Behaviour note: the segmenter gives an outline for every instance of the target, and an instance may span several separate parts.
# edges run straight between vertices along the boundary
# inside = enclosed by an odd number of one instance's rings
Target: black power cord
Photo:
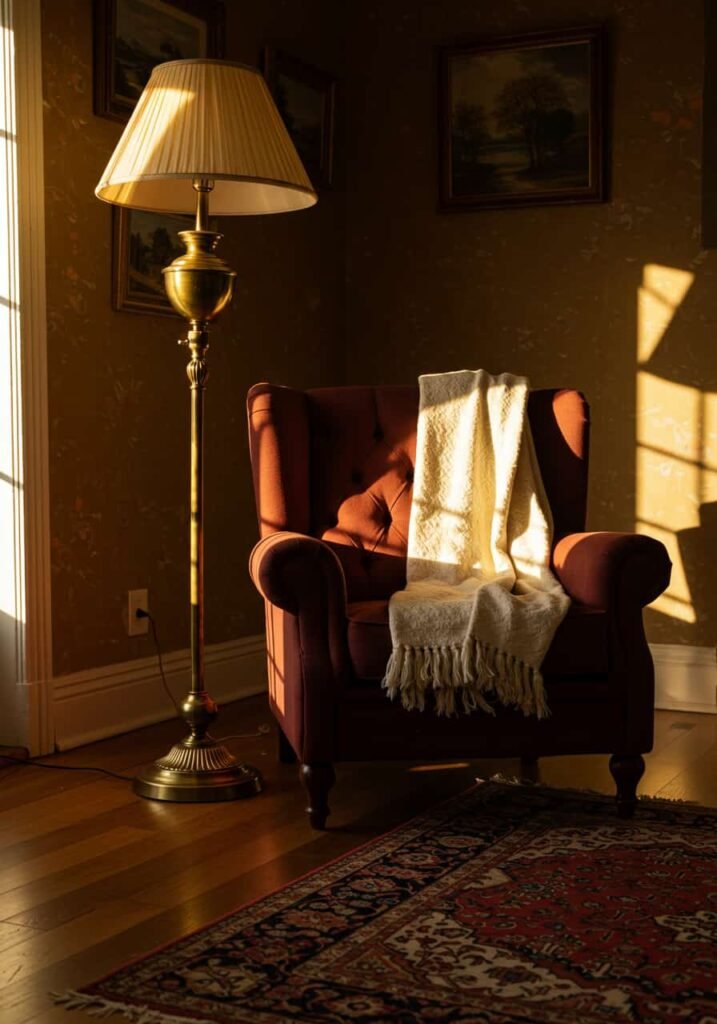
[[[100,767],[51,764],[35,759],[24,759],[0,753],[0,767],[6,761],[19,766],[43,768],[51,770],[93,772],[124,781],[134,782],[135,777],[121,774]],[[138,619],[147,618],[151,628],[153,641],[156,651],[161,681],[166,694],[173,705],[178,718],[182,718],[181,709],[167,682],[163,662],[163,656],[158,637],[156,622],[153,616],[144,609],[137,609],[135,614]],[[218,738],[221,743],[233,739],[244,739],[255,738],[270,733],[270,725],[262,724],[255,733],[245,734],[236,734]]]
[[[8,761],[21,766],[43,768],[62,771],[79,771],[99,773],[110,777],[124,781],[134,781],[134,776],[129,776],[114,772],[110,770],[92,766],[76,766],[53,764],[48,764],[45,762],[34,759],[23,759],[14,757],[0,752],[0,767],[3,761]]]
[[[146,618],[149,622],[156,651],[161,681],[166,694],[172,703],[178,717],[184,720],[181,709],[168,684],[164,669],[162,652],[158,637],[156,622],[153,616],[146,609],[138,608],[135,614],[138,619]],[[270,732],[271,727],[267,724],[260,724],[255,733],[241,734],[234,734],[216,738],[220,742],[236,739],[246,739],[257,738]]]
[[[137,619],[147,618],[151,628],[153,640],[157,656],[159,670],[162,684],[166,694],[173,705],[176,713],[178,717],[182,718],[182,714],[181,709],[167,682],[163,664],[163,657],[161,647],[159,642],[157,628],[155,619],[149,612],[144,609],[139,608],[135,612]]]
[[[4,760],[20,766],[42,768],[61,771],[78,771],[93,772],[124,781],[134,782],[135,777],[121,774],[103,768],[91,766],[74,766],[51,764],[35,759],[23,759],[4,754],[0,756],[0,764]],[[161,677],[165,690],[172,701],[178,714],[181,714],[179,707],[167,685],[163,667],[161,649],[158,641],[155,622],[152,616],[146,611],[138,609],[136,613],[137,618],[149,618],[158,659]]]

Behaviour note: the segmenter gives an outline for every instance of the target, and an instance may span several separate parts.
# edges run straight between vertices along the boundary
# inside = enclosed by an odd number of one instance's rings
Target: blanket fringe
[[[393,648],[382,685],[392,699],[400,698],[404,708],[424,710],[427,691],[433,692],[437,714],[449,716],[457,714],[460,706],[465,714],[478,709],[490,714],[496,714],[490,700],[521,710],[525,716],[534,715],[541,719],[549,716],[541,672],[510,654],[471,637],[462,645],[427,647],[397,646]]]
[[[151,1009],[145,1006],[127,1004],[107,999],[101,996],[70,990],[61,994],[51,993],[54,1002],[68,1010],[80,1010],[96,1018],[108,1018],[119,1013],[133,1024],[213,1024],[205,1018],[190,1018],[186,1016],[178,1016]]]

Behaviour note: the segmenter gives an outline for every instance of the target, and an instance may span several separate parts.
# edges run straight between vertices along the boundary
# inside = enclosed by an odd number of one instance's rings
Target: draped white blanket
[[[527,414],[528,380],[506,374],[494,377],[485,371],[464,371],[420,376],[420,397],[414,489],[408,539],[407,588],[393,595],[388,608],[393,649],[382,684],[392,698],[400,697],[405,707],[423,709],[431,691],[438,713],[453,714],[460,706],[467,712],[479,708],[492,714],[495,701],[544,718],[548,713],[540,667],[556,630],[569,608],[569,599],[549,569],[553,524],[534,450]]]

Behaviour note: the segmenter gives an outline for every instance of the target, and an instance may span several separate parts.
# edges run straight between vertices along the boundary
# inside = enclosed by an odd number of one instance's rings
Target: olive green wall
[[[717,300],[717,255],[700,249],[700,116],[703,57],[702,3],[670,0],[502,0],[501,4],[468,0],[365,0],[351,8],[347,137],[348,221],[347,359],[349,381],[409,382],[420,373],[467,367],[528,374],[534,386],[574,386],[587,393],[593,415],[590,527],[632,531],[639,516],[645,530],[669,542],[676,566],[674,598],[648,614],[652,641],[712,645],[716,639],[717,596],[708,567],[717,549],[717,361],[715,351]],[[607,24],[611,57],[609,145],[610,201],[604,204],[438,214],[435,47],[499,35],[593,24]],[[642,366],[638,369],[638,330],[642,343]]]
[[[92,0],[47,0],[43,3],[49,392],[54,674],[150,655],[153,649],[148,638],[128,639],[122,622],[127,589],[147,587],[165,650],[188,647],[187,519],[188,511],[188,396],[184,352],[176,347],[183,323],[166,317],[113,312],[111,302],[112,210],[92,193],[123,126],[92,114]],[[339,137],[337,189],[323,194],[314,210],[285,216],[224,219],[219,228],[226,233],[221,252],[239,274],[234,304],[213,331],[207,396],[206,519],[207,640],[210,644],[261,631],[264,613],[246,573],[247,557],[256,535],[246,440],[245,395],[251,383],[266,379],[306,386],[335,382],[342,374],[344,267],[344,210]],[[266,0],[261,4],[227,3],[226,58],[257,63],[264,43],[272,43],[334,74],[343,68],[341,6],[324,0],[299,3]]]

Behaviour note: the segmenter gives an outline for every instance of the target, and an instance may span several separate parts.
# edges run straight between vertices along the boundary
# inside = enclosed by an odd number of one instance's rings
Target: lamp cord
[[[181,709],[167,682],[163,664],[163,656],[161,647],[159,641],[155,618],[147,611],[143,609],[137,609],[136,614],[137,618],[147,618],[151,628],[152,636],[157,656],[158,666],[162,684],[166,694],[173,705],[178,718],[182,718],[182,714]]]
[[[183,720],[181,709],[168,684],[164,669],[162,652],[158,637],[156,622],[152,614],[143,609],[137,609],[136,614],[137,618],[147,618],[150,624],[152,636],[156,651],[161,680],[164,690],[174,707],[176,714]],[[233,734],[216,738],[218,742],[224,742],[228,740],[257,738],[270,732],[270,725],[264,723],[259,725],[255,732],[244,734]]]
[[[0,768],[4,761],[23,767],[34,767],[62,771],[81,771],[98,773],[118,780],[133,782],[136,778],[96,766],[67,765],[49,764],[40,760],[30,758],[26,759],[18,758],[0,752]],[[156,653],[161,681],[166,694],[173,705],[177,716],[182,718],[181,709],[168,684],[164,668],[162,650],[159,642],[156,622],[153,616],[143,609],[137,609],[137,618],[147,618],[150,624]],[[216,738],[221,742],[237,739],[249,739],[256,738],[270,733],[270,725],[262,723],[255,732],[246,734],[234,734]]]
[[[34,759],[23,759],[8,755],[0,752],[0,767],[3,761],[8,761],[21,766],[43,768],[52,770],[67,771],[81,771],[98,773],[112,778],[130,782],[134,781],[134,776],[129,776],[114,772],[108,769],[92,766],[83,766],[51,764]]]

